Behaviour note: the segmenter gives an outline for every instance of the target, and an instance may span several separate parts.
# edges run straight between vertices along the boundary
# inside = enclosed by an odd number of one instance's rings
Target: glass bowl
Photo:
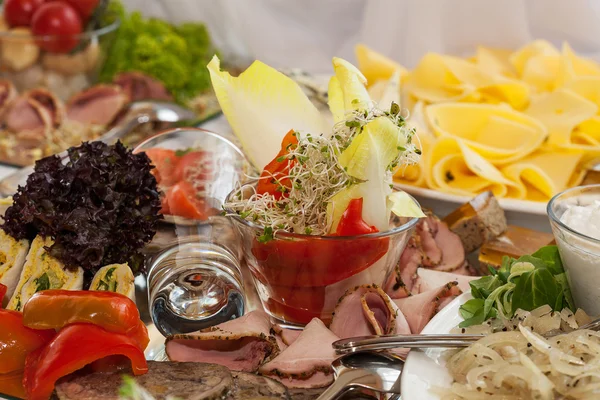
[[[573,297],[576,306],[584,310],[590,315],[600,315],[600,241],[581,232],[560,220],[569,207],[576,206],[586,206],[591,205],[596,201],[600,201],[600,185],[590,185],[572,188],[562,192],[553,197],[548,204],[547,211],[553,232],[567,276]]]
[[[162,211],[166,221],[182,225],[194,225],[222,213],[222,207],[227,196],[238,184],[243,183],[249,178],[257,176],[243,153],[234,143],[224,136],[199,128],[179,128],[165,131],[146,140],[136,147],[133,152],[145,152],[156,167],[154,171],[162,195],[163,207]]]
[[[242,250],[247,265],[251,273],[264,309],[274,318],[285,325],[300,326],[307,324],[313,318],[319,318],[328,323],[331,319],[336,303],[347,290],[358,285],[367,284],[383,285],[399,261],[401,255],[418,221],[418,218],[400,218],[392,215],[389,231],[353,236],[320,236],[277,232],[272,240],[265,243],[259,242],[258,237],[264,233],[264,227],[243,219],[233,211],[224,209],[231,216],[240,233]]]
[[[97,29],[76,35],[64,36],[51,35],[41,36],[33,36],[27,28],[16,28],[0,33],[0,79],[7,79],[13,82],[16,88],[20,92],[39,87],[47,88],[62,100],[66,100],[74,94],[94,84],[109,52],[114,40],[120,21],[116,15],[110,14],[104,18],[105,22]],[[76,43],[73,49],[67,53],[62,53],[45,51],[42,47],[65,44],[68,48],[72,43]]]

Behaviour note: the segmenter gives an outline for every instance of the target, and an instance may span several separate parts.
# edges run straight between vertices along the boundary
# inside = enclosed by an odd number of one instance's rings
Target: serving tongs
[[[138,101],[129,104],[123,122],[114,127],[96,140],[109,144],[112,144],[125,136],[139,126],[149,122],[160,122],[173,123],[193,120],[198,117],[195,112],[174,103],[155,101]],[[19,185],[24,185],[28,176],[34,171],[34,165],[22,168],[9,175],[0,181],[0,197],[6,197],[11,196],[16,192]],[[63,160],[68,159],[68,152],[64,151],[55,155]]]
[[[397,335],[367,336],[348,338],[336,341],[332,344],[338,354],[345,354],[357,352],[405,348],[465,348],[486,336],[481,334],[472,335],[466,334],[416,334],[414,335]],[[596,331],[600,330],[600,317],[576,329],[579,330],[591,330]],[[560,334],[553,332],[542,336],[548,338]]]

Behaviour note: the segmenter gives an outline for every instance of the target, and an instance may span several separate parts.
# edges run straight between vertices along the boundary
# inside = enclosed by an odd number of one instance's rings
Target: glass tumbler
[[[165,336],[203,329],[243,315],[245,307],[245,295],[240,262],[242,254],[238,233],[229,218],[222,215],[222,206],[227,194],[255,173],[240,150],[228,139],[212,132],[193,128],[183,128],[167,131],[147,140],[136,148],[134,152],[145,152],[156,167],[154,171],[162,195],[164,221],[149,248],[147,262],[148,308],[155,326]]]

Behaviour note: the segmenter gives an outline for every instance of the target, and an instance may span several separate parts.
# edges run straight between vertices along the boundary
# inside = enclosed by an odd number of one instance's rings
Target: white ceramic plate
[[[422,400],[440,400],[439,396],[431,391],[434,388],[450,388],[452,380],[444,365],[443,354],[447,349],[434,348],[436,349],[413,350],[409,352],[401,377],[402,398],[409,400],[417,399]],[[470,292],[461,295],[449,304],[430,321],[422,331],[423,334],[444,334],[448,333],[459,324],[462,320],[459,314],[459,307],[467,301],[472,298]]]
[[[404,184],[394,183],[394,188],[401,189],[413,195],[437,201],[454,203],[459,204],[463,204],[471,200],[473,197],[455,195],[449,194],[434,190]],[[498,199],[499,203],[505,211],[509,211],[540,215],[546,215],[547,202],[543,202],[509,199]]]

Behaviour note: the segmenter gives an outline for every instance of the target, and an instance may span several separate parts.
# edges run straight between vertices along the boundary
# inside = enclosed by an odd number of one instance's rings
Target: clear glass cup
[[[209,327],[242,315],[245,309],[244,286],[240,263],[243,255],[240,245],[238,233],[231,220],[221,214],[223,203],[227,195],[241,182],[256,175],[243,154],[230,140],[215,133],[196,128],[181,128],[164,132],[140,144],[133,152],[146,152],[156,166],[155,172],[161,193],[165,218],[156,236],[147,249],[147,281],[149,300],[149,311],[155,325],[162,334],[166,336],[178,333],[186,333]]]
[[[560,220],[569,207],[574,205],[581,206],[591,205],[596,201],[600,201],[600,185],[590,185],[572,188],[562,192],[553,197],[548,204],[547,211],[553,232],[567,276],[573,297],[576,306],[582,309],[592,316],[600,315],[600,240],[594,238],[577,231]]]
[[[264,233],[264,227],[243,219],[232,211],[226,209],[240,232],[244,257],[252,275],[264,309],[273,317],[285,325],[301,327],[316,317],[328,322],[339,299],[347,290],[358,285],[367,284],[383,285],[399,261],[401,255],[418,221],[418,218],[401,218],[394,216],[390,219],[390,227],[388,231],[371,234],[341,237],[335,236],[316,236],[278,232],[273,239],[265,243],[258,242],[258,237]]]

